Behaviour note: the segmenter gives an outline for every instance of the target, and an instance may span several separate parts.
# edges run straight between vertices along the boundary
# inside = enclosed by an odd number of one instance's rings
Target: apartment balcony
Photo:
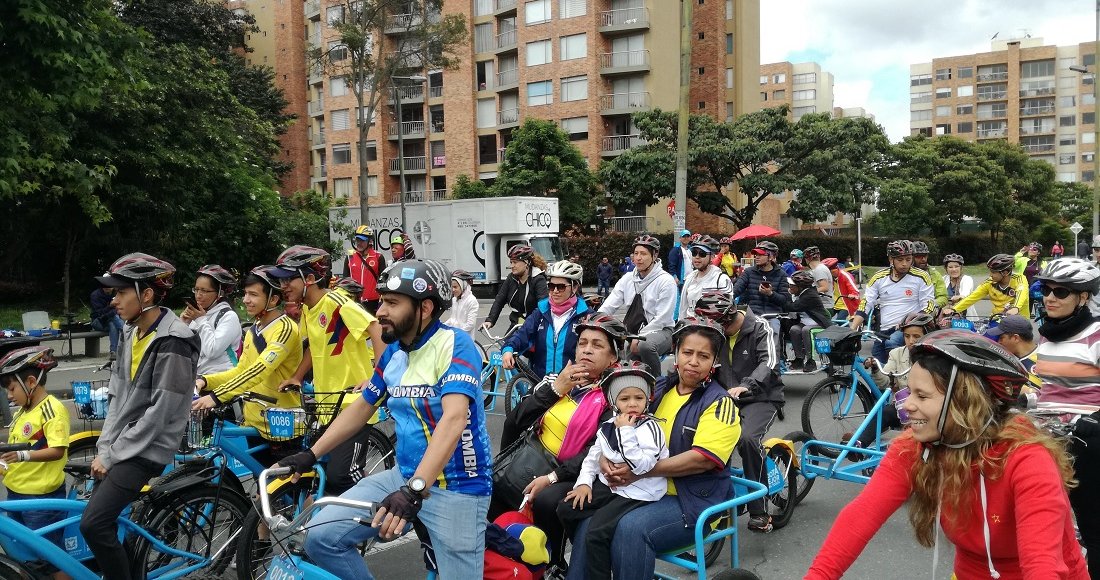
[[[321,5],[320,0],[307,0],[304,4],[304,14],[306,19],[309,20],[319,19],[321,10]]]
[[[986,120],[1003,119],[1007,118],[1007,110],[995,110],[993,111],[979,111],[977,114],[977,119],[982,120]]]
[[[650,68],[650,50],[638,50],[604,53],[600,54],[601,62],[600,74],[607,76],[648,72]]]
[[[425,191],[411,191],[405,192],[405,203],[411,203],[436,202],[448,199],[448,190],[444,189],[436,189]]]
[[[1007,128],[1001,128],[997,129],[977,129],[977,138],[980,139],[1006,138],[1008,133]]]
[[[421,83],[416,85],[402,86],[393,87],[389,94],[389,105],[395,105],[395,93],[397,93],[402,104],[424,103],[424,87]]]
[[[311,149],[323,149],[326,142],[326,136],[324,131],[320,131],[316,133],[310,133],[309,137],[311,144]]]
[[[1008,72],[994,72],[992,73],[985,73],[977,74],[976,77],[977,82],[981,83],[986,82],[994,82],[1008,80]]]
[[[319,65],[314,65],[309,67],[308,76],[308,85],[314,85],[322,83],[323,79],[323,71]]]
[[[389,171],[390,175],[399,175],[403,164],[405,174],[426,174],[426,157],[420,156],[418,157],[405,157],[390,160],[389,167]]]
[[[400,123],[394,122],[389,124],[388,129],[388,139],[395,140],[399,138],[414,139],[421,139],[425,138],[426,130],[424,121],[405,121]]]
[[[496,36],[495,52],[503,52],[517,49],[517,39],[516,30],[512,29],[501,33]]]
[[[1030,144],[1022,145],[1023,149],[1029,154],[1034,154],[1051,153],[1055,151],[1055,144],[1051,143],[1046,144]]]
[[[978,93],[977,98],[978,102],[988,101],[1005,100],[1007,97],[1007,91],[998,91],[992,92]]]
[[[1056,128],[1054,124],[1048,125],[1040,125],[1039,127],[1031,126],[1020,126],[1020,136],[1048,135],[1052,135],[1056,133]]]
[[[498,17],[516,14],[517,4],[516,0],[495,0],[494,5],[494,16]]]
[[[388,19],[385,26],[384,34],[397,35],[407,33],[408,31],[421,25],[423,20],[421,14],[414,14],[409,13],[405,14],[395,14]]]
[[[627,93],[619,93],[605,94],[600,96],[600,106],[602,115],[614,115],[631,114],[636,112],[650,109],[650,92],[629,92]]]
[[[443,98],[443,86],[441,85],[439,86],[431,86],[429,89],[429,98],[432,99]]]
[[[1053,115],[1055,112],[1055,107],[1052,105],[1042,106],[1026,107],[1020,108],[1020,116],[1030,116]]]
[[[311,117],[319,116],[323,115],[324,111],[324,104],[322,99],[317,101],[310,101],[308,104],[308,112]]]
[[[1049,86],[1045,87],[1041,87],[1022,89],[1018,92],[1021,98],[1026,98],[1048,96],[1053,96],[1056,94],[1056,90],[1054,86]]]
[[[613,231],[624,233],[647,232],[652,231],[654,227],[655,218],[644,216],[627,216],[619,217],[617,216],[608,218],[609,222]]]
[[[320,165],[319,167],[315,168],[311,177],[312,181],[322,181],[327,178],[327,167],[324,165]]]
[[[518,108],[510,108],[498,111],[498,118],[497,129],[500,129],[518,126]]]
[[[650,29],[648,8],[642,7],[636,7],[614,10],[608,10],[600,13],[599,17],[598,32],[609,34]]]
[[[621,135],[607,136],[602,139],[601,146],[601,156],[606,157],[613,157],[618,155],[629,149],[645,144],[645,140],[638,134],[631,134],[629,135]]]
[[[319,29],[316,33],[310,35],[307,39],[308,44],[310,48],[319,48],[321,45],[321,37]]]
[[[501,71],[496,74],[496,86],[493,90],[500,91],[513,90],[518,88],[518,69],[510,69],[512,70]]]

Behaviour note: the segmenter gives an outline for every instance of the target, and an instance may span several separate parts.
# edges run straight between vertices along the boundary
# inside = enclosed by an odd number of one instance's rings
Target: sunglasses
[[[1053,293],[1057,299],[1065,299],[1075,292],[1065,287],[1051,287],[1047,285],[1040,285],[1040,291],[1042,296],[1046,297]]]
[[[692,250],[690,254],[694,257],[704,257],[709,256],[709,252],[707,252],[700,250]]]
[[[551,291],[563,291],[571,289],[571,284],[548,283],[548,289]]]

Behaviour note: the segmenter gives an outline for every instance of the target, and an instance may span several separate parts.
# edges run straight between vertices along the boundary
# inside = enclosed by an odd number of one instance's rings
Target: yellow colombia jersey
[[[18,493],[32,495],[42,495],[56,490],[63,484],[65,475],[63,469],[67,460],[67,448],[69,444],[70,422],[68,411],[58,399],[50,395],[29,411],[20,411],[14,418],[8,437],[8,444],[30,443],[33,450],[62,447],[66,448],[66,453],[59,459],[47,462],[22,462],[9,465],[7,473],[3,479],[4,486]]]
[[[279,392],[276,387],[284,380],[291,377],[301,362],[303,351],[298,325],[286,315],[281,315],[262,329],[254,325],[245,333],[244,346],[238,365],[225,371],[205,376],[208,390],[212,392],[220,402],[225,402],[238,395],[248,392],[254,392],[277,398],[276,408],[295,408],[300,406],[300,396],[294,392]],[[269,438],[269,429],[261,411],[266,407],[256,401],[244,404],[244,421],[247,426],[256,427],[263,438]]]
[[[342,293],[329,291],[312,308],[303,304],[300,322],[300,332],[308,343],[312,363],[314,388],[318,402],[336,402],[337,394],[325,396],[325,393],[337,393],[348,387],[358,386],[372,377],[374,352],[372,347],[368,345],[369,336],[367,328],[377,320],[358,304]],[[350,404],[355,396],[344,396],[344,405]]]
[[[988,298],[992,304],[992,314],[998,314],[1010,307],[1017,307],[1021,315],[1027,316],[1029,312],[1029,287],[1026,279],[1023,275],[1013,274],[1009,278],[1008,285],[1003,289],[994,284],[990,277],[984,281],[968,295],[951,308],[957,312],[962,312],[983,298]]]
[[[698,423],[696,433],[693,440],[693,448],[703,451],[717,461],[727,463],[740,437],[741,429],[738,413],[734,400],[729,397],[723,397],[708,407],[702,414]],[[664,429],[666,446],[671,444],[672,426],[681,408],[688,402],[690,394],[680,395],[674,386],[664,394],[654,415],[668,426]],[[669,477],[667,495],[677,495],[673,478]]]

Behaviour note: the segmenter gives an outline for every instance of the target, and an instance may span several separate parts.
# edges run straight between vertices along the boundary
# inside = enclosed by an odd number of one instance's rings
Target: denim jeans
[[[424,501],[418,517],[427,529],[434,549],[440,578],[481,578],[483,574],[486,519],[490,497],[467,495],[434,487],[430,489],[431,496]],[[311,522],[305,545],[306,551],[312,562],[340,578],[347,580],[370,580],[374,578],[356,547],[360,543],[378,534],[378,529],[355,522],[352,518],[363,515],[361,510],[339,506],[328,506],[319,511]],[[406,483],[397,467],[364,479],[342,494],[341,498],[378,503]],[[413,570],[410,575],[417,576]]]
[[[880,363],[885,364],[888,360],[888,355],[890,351],[904,344],[904,338],[903,333],[899,330],[895,330],[891,332],[876,332],[877,336],[883,340],[872,342],[872,354]]]
[[[656,502],[652,502],[631,511],[619,521],[611,546],[611,557],[613,576],[618,580],[648,580],[653,578],[657,554],[688,547],[694,543],[694,521],[690,527],[684,522],[684,515],[677,496],[666,496]],[[579,525],[574,538],[567,580],[584,580],[586,563],[585,541],[591,517]]]
[[[9,516],[16,521],[21,523],[32,530],[36,530],[58,522],[69,516],[69,512],[61,511],[34,510],[22,512],[10,512]],[[66,489],[63,483],[57,490],[43,494],[23,494],[7,489],[7,501],[20,500],[65,499]],[[48,540],[64,550],[63,539],[64,529],[59,529],[44,536]]]
[[[123,329],[123,322],[117,314],[101,319],[96,319],[92,320],[91,325],[95,330],[102,332],[107,332],[109,336],[109,351],[113,353],[117,352],[118,342]]]

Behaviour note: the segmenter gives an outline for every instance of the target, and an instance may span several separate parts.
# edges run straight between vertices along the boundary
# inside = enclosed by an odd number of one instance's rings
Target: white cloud
[[[924,0],[920,1],[846,0],[761,0],[761,63],[815,61],[835,76],[834,105],[844,107],[864,107],[884,126],[893,141],[909,134],[909,65],[929,61],[934,58],[988,51],[991,37],[998,33],[1000,39],[1029,35],[1043,38],[1045,44],[1062,46],[1091,41],[1095,38],[1095,0],[1033,0],[1029,2],[1005,2],[1001,0]]]

